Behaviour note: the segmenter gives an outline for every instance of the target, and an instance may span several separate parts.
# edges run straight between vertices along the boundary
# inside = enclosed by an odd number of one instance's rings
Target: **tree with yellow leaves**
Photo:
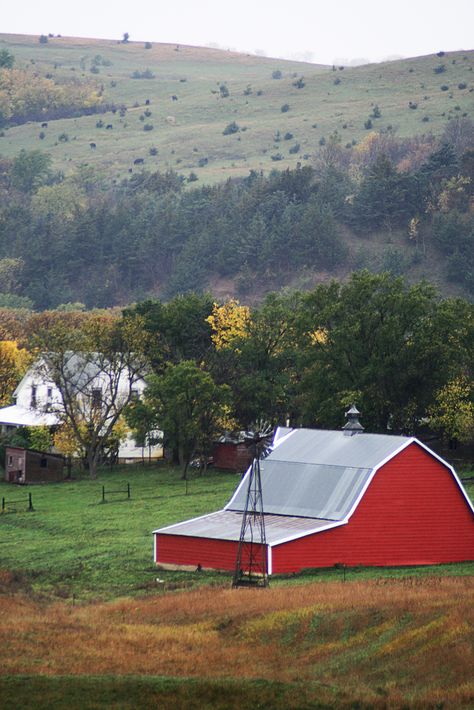
[[[465,376],[459,376],[449,382],[437,392],[435,402],[429,411],[431,427],[442,431],[445,436],[452,440],[463,442],[470,441],[474,436],[474,404],[473,400],[474,390],[474,382]]]
[[[231,299],[220,307],[217,303],[214,303],[212,314],[205,320],[210,324],[213,331],[211,337],[217,351],[231,346],[237,339],[248,337],[251,317],[249,307],[240,305],[238,300]]]
[[[16,341],[2,340],[0,343],[0,405],[3,406],[10,404],[12,394],[20,380],[26,371],[31,361],[31,357],[27,350],[19,347]]]

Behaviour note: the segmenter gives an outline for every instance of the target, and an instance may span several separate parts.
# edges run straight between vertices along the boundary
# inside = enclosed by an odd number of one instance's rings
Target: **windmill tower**
[[[250,441],[253,449],[253,458],[249,476],[245,508],[243,514],[237,557],[233,580],[233,588],[244,586],[256,586],[267,587],[269,582],[266,557],[267,553],[261,479],[260,462],[269,453],[272,437],[272,429],[267,425],[256,431],[248,432],[247,441]]]

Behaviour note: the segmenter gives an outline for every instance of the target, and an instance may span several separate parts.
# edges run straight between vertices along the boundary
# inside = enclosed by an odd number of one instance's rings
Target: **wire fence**
[[[2,496],[1,513],[12,512],[18,512],[17,506],[25,507],[28,512],[34,511],[33,503],[32,498],[32,494],[28,492],[27,498],[16,499],[12,500]]]

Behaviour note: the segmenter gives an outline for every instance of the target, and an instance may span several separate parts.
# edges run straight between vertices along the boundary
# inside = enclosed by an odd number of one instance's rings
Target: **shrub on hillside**
[[[301,77],[295,81],[292,85],[297,88],[300,89],[304,88],[305,84],[303,77]]]
[[[141,72],[137,70],[136,70],[132,73],[131,78],[134,79],[153,79],[155,78],[155,74],[148,68]]]
[[[445,72],[446,71],[446,67],[445,64],[441,64],[437,66],[433,69],[433,70],[435,74],[440,74]]]
[[[233,134],[239,132],[240,129],[238,125],[235,121],[233,121],[226,126],[223,131],[223,135],[228,135]]]
[[[290,108],[289,104],[286,103],[281,106],[281,112],[284,113],[288,112],[290,109]]]
[[[281,79],[282,77],[282,72],[279,70],[274,70],[272,73],[272,79],[277,80]]]

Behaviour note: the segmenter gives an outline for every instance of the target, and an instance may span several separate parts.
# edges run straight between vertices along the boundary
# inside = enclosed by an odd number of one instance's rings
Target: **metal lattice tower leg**
[[[269,582],[267,568],[267,550],[265,530],[265,526],[259,456],[257,455],[253,460],[249,477],[245,509],[243,515],[239,544],[232,586],[236,587],[253,585],[267,587]]]

